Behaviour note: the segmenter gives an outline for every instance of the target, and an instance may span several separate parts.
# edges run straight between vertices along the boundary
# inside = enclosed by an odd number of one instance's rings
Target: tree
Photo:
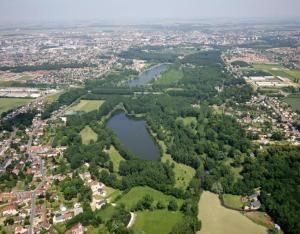
[[[220,182],[216,182],[212,184],[211,191],[217,194],[221,195],[223,192],[223,187],[221,183]]]
[[[176,201],[175,200],[171,200],[168,205],[168,210],[173,211],[177,211],[178,207],[178,205]]]

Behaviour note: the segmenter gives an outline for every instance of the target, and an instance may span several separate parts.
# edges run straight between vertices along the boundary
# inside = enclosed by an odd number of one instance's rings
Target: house
[[[16,206],[15,204],[11,204],[7,206],[3,209],[3,215],[16,215],[18,213],[17,210]]]
[[[0,193],[0,202],[10,200],[13,198],[13,194],[12,193],[2,192],[4,193]]]
[[[69,229],[68,233],[75,234],[83,234],[84,232],[84,228],[81,223],[79,223],[77,224],[71,228]]]
[[[74,216],[79,215],[77,214],[83,213],[83,208],[81,207],[78,207],[74,208]]]
[[[253,194],[248,197],[250,201],[258,201],[258,195],[257,194]]]
[[[97,201],[96,204],[96,208],[99,209],[100,209],[108,203],[109,202],[105,199],[103,200]]]
[[[60,208],[61,212],[64,212],[68,209],[63,205],[65,204],[60,204]]]
[[[250,205],[250,209],[253,210],[258,210],[261,206],[261,202],[258,200],[251,202]]]
[[[55,216],[54,214],[53,221],[54,224],[60,223],[65,221],[64,216],[65,215],[60,214],[56,214]]]
[[[25,229],[20,225],[19,224],[15,226],[15,232],[16,234],[20,234],[27,233],[27,229]]]

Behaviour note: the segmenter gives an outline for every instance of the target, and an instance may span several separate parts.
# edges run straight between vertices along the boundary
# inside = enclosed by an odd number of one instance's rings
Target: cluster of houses
[[[251,100],[245,104],[250,108],[246,111],[235,110],[232,108],[227,108],[226,111],[228,114],[233,115],[238,117],[238,121],[243,125],[247,132],[259,135],[257,143],[264,145],[272,143],[272,132],[279,132],[283,133],[284,138],[291,142],[292,144],[296,145],[300,144],[299,140],[300,134],[292,125],[298,115],[288,107],[275,98],[266,97],[261,95],[258,96],[253,96]]]
[[[83,212],[83,208],[81,207],[80,203],[75,203],[73,208],[71,209],[67,209],[62,203],[60,206],[60,210],[55,213],[53,219],[53,223],[55,224],[63,222],[72,218],[73,217],[78,215]]]
[[[90,205],[93,210],[98,209],[100,209],[109,202],[107,198],[106,200],[105,198],[107,195],[107,191],[105,190],[105,186],[103,183],[96,181],[92,180],[91,175],[89,172],[86,172],[79,175],[86,185],[90,187],[92,191],[92,195],[93,199]]]

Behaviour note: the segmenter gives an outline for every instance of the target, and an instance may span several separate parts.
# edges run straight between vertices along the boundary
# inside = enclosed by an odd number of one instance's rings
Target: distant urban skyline
[[[177,19],[181,20],[211,18],[261,18],[276,19],[291,18],[300,19],[300,0],[212,0],[208,1],[194,0],[150,0],[112,0],[108,1],[100,0],[9,0],[0,0],[0,23],[44,22],[46,21],[59,22],[61,21],[68,22],[98,20],[106,21],[123,22],[124,20],[133,21],[140,21],[154,19]]]

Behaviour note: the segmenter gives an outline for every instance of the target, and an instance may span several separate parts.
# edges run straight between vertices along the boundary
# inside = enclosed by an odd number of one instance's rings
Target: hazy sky
[[[300,18],[300,0],[0,0],[0,23],[11,22],[34,21],[64,21],[87,20],[120,20],[125,19],[136,20],[166,18],[188,19],[193,18],[209,18],[236,17],[243,18],[256,17],[279,18]]]

